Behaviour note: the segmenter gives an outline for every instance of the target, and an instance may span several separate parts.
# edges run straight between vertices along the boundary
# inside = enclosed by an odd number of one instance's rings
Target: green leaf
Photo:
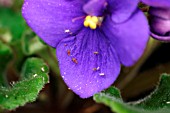
[[[170,75],[166,74],[163,74],[160,81],[159,85],[154,92],[143,100],[139,102],[138,101],[135,105],[139,107],[141,107],[145,109],[156,110],[164,107],[168,107],[170,110]]]
[[[26,24],[22,16],[21,15],[21,11],[18,12],[13,10],[9,8],[6,8],[0,7],[0,28],[7,29],[10,31],[13,37],[12,41],[14,41],[20,39],[21,39],[22,34],[23,32],[26,28]]]
[[[21,73],[21,77],[22,79],[29,78],[34,78],[36,76],[40,76],[44,78],[46,83],[47,81],[48,83],[48,78],[47,73],[48,75],[49,69],[45,62],[43,60],[36,58],[29,58],[25,63]]]
[[[24,66],[22,70],[22,77],[21,81],[15,83],[14,82],[12,86],[7,88],[8,87],[0,87],[0,106],[1,108],[11,110],[24,105],[28,102],[32,102],[36,100],[37,96],[42,88],[43,88],[46,83],[48,83],[48,67],[44,62],[43,60],[36,58],[30,58],[25,62]]]
[[[22,38],[22,49],[24,53],[24,54],[29,55],[35,54],[36,53],[42,50],[43,48],[44,50],[47,46],[40,41],[40,40],[35,34],[32,30],[28,29],[24,34]]]
[[[123,101],[120,97],[118,89],[112,87],[107,90],[100,93],[94,95],[94,100],[99,103],[102,103],[110,107],[113,112],[120,113],[170,113],[170,75],[164,74],[162,76],[159,84],[155,91],[148,96],[142,100],[136,101],[137,102],[127,103],[123,102]]]
[[[0,40],[0,66],[1,64],[0,69],[0,85],[2,86],[6,86],[6,78],[5,74],[6,68],[9,62],[11,61],[12,57],[12,52],[10,48],[10,47],[5,44],[3,44]]]

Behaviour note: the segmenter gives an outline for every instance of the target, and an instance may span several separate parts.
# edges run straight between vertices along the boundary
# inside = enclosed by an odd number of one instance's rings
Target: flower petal
[[[156,7],[165,7],[163,8],[168,7],[166,8],[170,7],[170,0],[140,0],[143,2],[148,5]]]
[[[168,8],[160,8],[150,7],[149,9],[149,13],[152,17],[153,14],[153,16],[161,18],[165,20],[170,20],[170,7]]]
[[[89,15],[98,16],[102,16],[103,13],[105,8],[106,8],[106,0],[91,0],[87,2],[83,7],[84,11]]]
[[[151,36],[156,39],[161,41],[170,42],[170,34],[166,35],[168,36],[163,36],[153,33],[151,33]]]
[[[151,32],[152,37],[153,37],[159,40],[166,41],[170,41],[170,8],[156,8],[152,7],[149,9],[150,19],[149,17],[150,23],[150,27],[152,34]]]
[[[110,43],[102,33],[97,30],[92,30],[88,28],[84,28],[78,35],[64,39],[60,42],[56,49],[57,49],[57,57],[59,61],[60,70],[62,77],[67,85],[76,93],[80,96],[80,97],[85,98],[89,97],[98,92],[107,88],[114,82],[118,75],[120,70],[120,63],[117,57],[117,55],[114,49]]]
[[[108,7],[112,14],[112,20],[116,23],[120,23],[126,21],[132,14],[137,8],[139,0],[108,0]]]
[[[122,64],[126,66],[130,66],[134,64],[139,58],[142,54],[146,46],[149,36],[149,29],[147,20],[143,13],[139,10],[137,10],[131,18],[125,22],[124,23],[116,24],[112,22],[111,17],[107,17],[106,20],[103,21],[103,26],[102,24],[101,28],[105,34],[112,42],[120,60]]]
[[[54,47],[56,47],[57,43],[63,38],[68,36],[68,35],[76,33],[83,25],[84,15],[82,7],[83,7],[85,0],[25,0],[24,4],[22,8],[22,12],[23,16],[30,27],[48,44]]]

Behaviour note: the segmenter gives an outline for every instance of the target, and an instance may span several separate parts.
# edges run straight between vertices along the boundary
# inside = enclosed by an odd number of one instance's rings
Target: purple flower
[[[166,41],[170,41],[170,0],[141,0],[145,3],[151,6],[149,10],[149,19],[151,34],[152,37],[157,39],[159,40]]]
[[[104,89],[109,87],[116,79],[120,71],[120,65],[130,66],[134,64],[139,58],[142,54],[146,46],[149,35],[149,30],[147,20],[144,15],[141,11],[137,9],[138,0],[25,0],[22,10],[23,15],[26,21],[31,28],[49,45],[56,48],[57,58],[58,58],[61,75],[65,82],[69,87],[71,89],[81,97],[85,98],[89,97],[98,92]]]
[[[160,7],[169,8],[170,6],[170,0],[141,0],[142,2],[150,6],[156,7]]]
[[[159,40],[166,41],[170,41],[170,8],[157,8],[151,7],[149,11],[150,17],[150,23],[151,33],[152,37],[153,37]]]

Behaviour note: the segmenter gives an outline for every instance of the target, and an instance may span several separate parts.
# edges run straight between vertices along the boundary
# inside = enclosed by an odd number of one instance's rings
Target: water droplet
[[[9,83],[13,86],[15,83],[13,80],[12,82]]]
[[[6,98],[8,98],[8,95],[5,95]]]
[[[106,74],[102,73],[99,73],[100,76],[104,76]]]
[[[169,102],[165,102],[168,104],[170,104],[170,101],[167,101]]]
[[[41,69],[43,72],[45,71],[43,66]]]
[[[71,31],[68,29],[64,31],[66,32],[64,33],[69,33]]]
[[[66,73],[67,72],[62,73],[65,75]],[[63,77],[64,77],[64,76],[63,75]]]
[[[38,74],[34,74],[33,77],[36,77],[37,75]]]

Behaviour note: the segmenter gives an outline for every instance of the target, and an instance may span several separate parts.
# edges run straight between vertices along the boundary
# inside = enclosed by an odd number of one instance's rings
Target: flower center
[[[84,25],[85,27],[89,27],[94,30],[98,27],[96,26],[100,26],[103,19],[103,17],[91,16],[88,15],[88,17],[87,15],[84,21]]]

